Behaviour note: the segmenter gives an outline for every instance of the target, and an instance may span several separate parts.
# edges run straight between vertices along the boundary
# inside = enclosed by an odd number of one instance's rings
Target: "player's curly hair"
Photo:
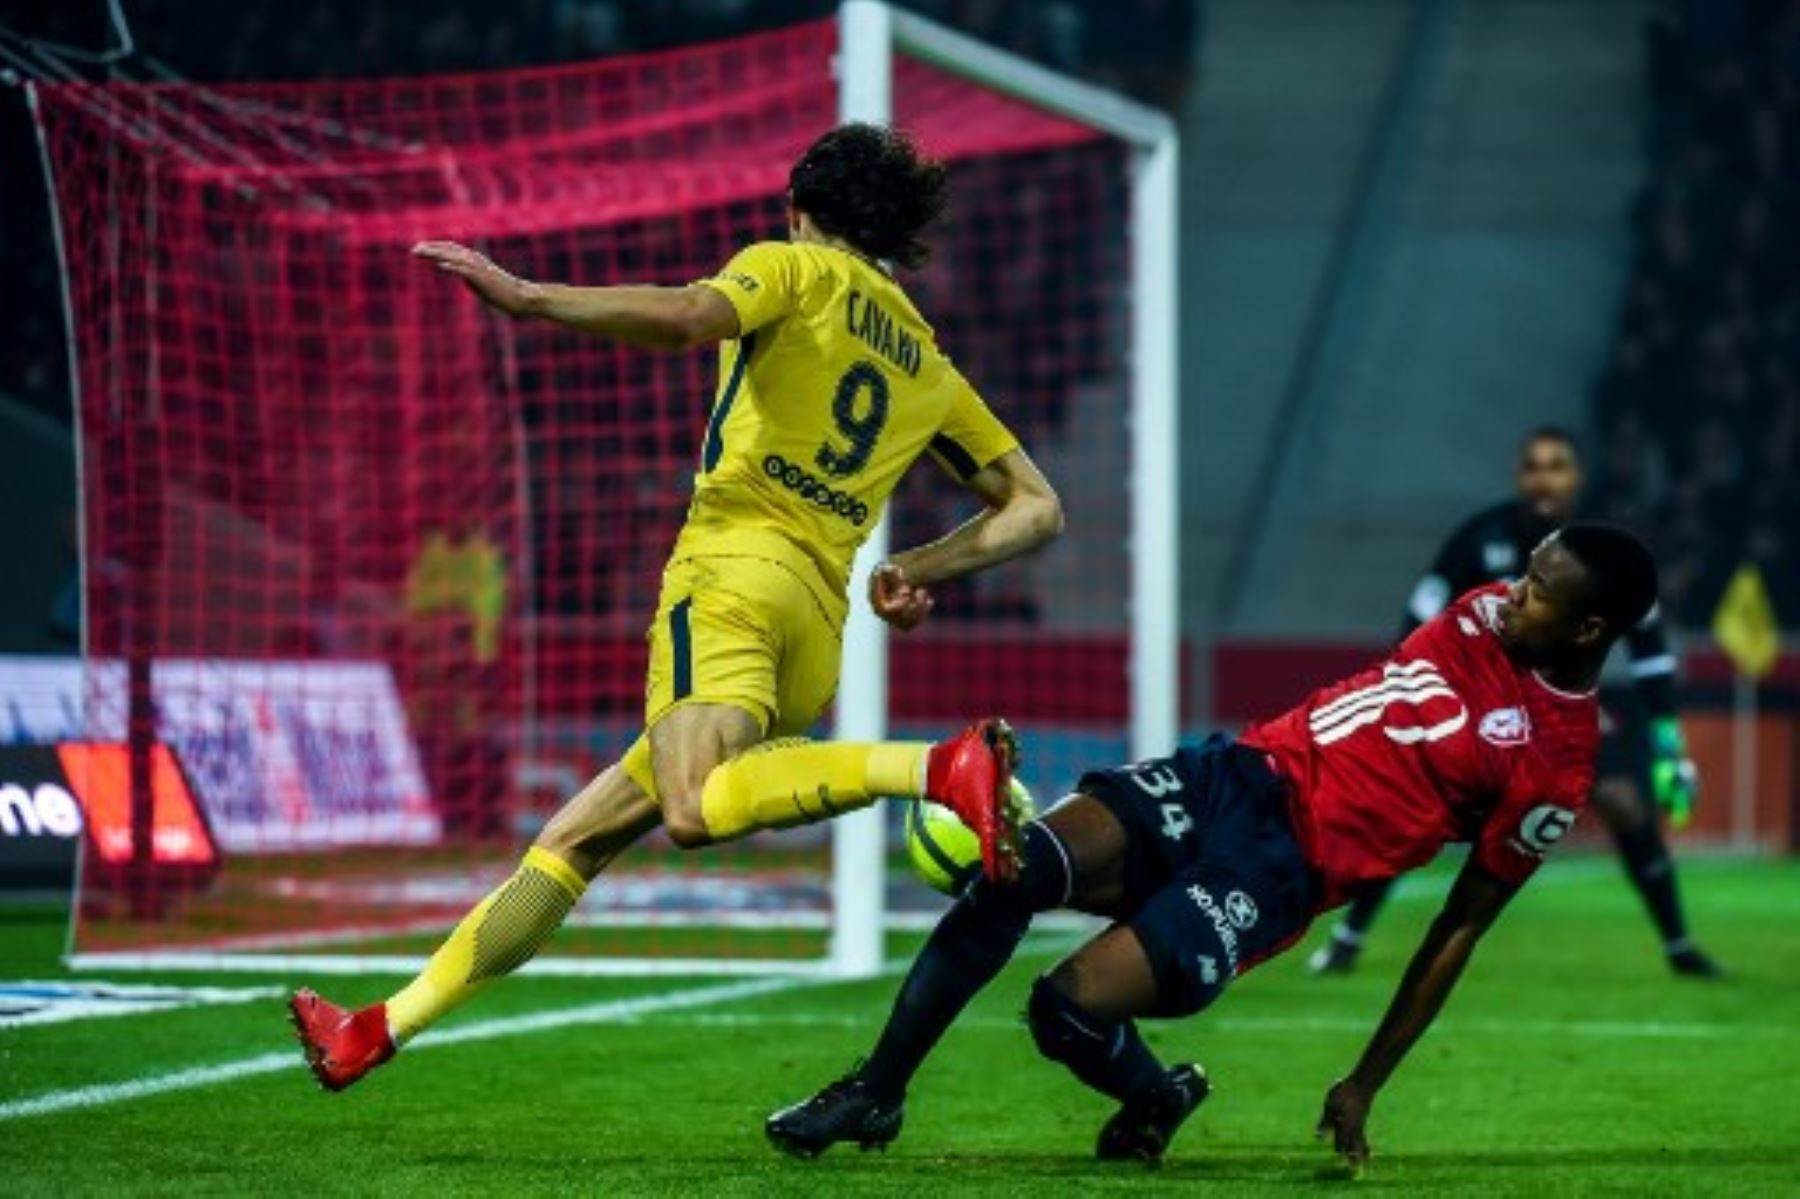
[[[909,268],[923,266],[931,251],[921,235],[942,214],[948,199],[948,176],[944,164],[925,155],[910,136],[899,130],[863,123],[848,123],[822,135],[807,150],[791,170],[789,186],[793,204],[824,233],[845,240],[864,254]]]
[[[1621,526],[1595,521],[1578,521],[1566,526],[1557,534],[1557,540],[1581,563],[1587,574],[1587,601],[1589,610],[1603,619],[1615,635],[1621,635],[1641,623],[1658,600],[1659,589],[1658,571],[1652,553],[1641,539]]]

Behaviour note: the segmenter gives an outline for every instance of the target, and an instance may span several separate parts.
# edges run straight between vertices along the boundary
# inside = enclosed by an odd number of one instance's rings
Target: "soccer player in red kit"
[[[1176,1130],[1206,1096],[1210,1083],[1196,1064],[1164,1068],[1139,1036],[1136,1018],[1188,1016],[1207,1007],[1235,976],[1296,942],[1316,913],[1343,903],[1357,888],[1429,863],[1447,842],[1467,842],[1470,855],[1358,1063],[1328,1090],[1318,1128],[1355,1167],[1369,1156],[1364,1126],[1380,1088],[1441,1008],[1483,934],[1576,818],[1589,793],[1598,738],[1597,679],[1609,647],[1644,616],[1657,596],[1656,566],[1641,541],[1614,526],[1575,522],[1541,543],[1519,582],[1476,588],[1410,635],[1389,660],[1311,696],[1285,715],[1159,759],[1087,774],[1073,795],[1023,831],[1017,881],[974,880],[939,923],[910,972],[875,1049],[852,1073],[769,1119],[765,1131],[780,1149],[809,1157],[838,1142],[883,1145],[899,1134],[906,1088],[920,1064],[968,1001],[1000,971],[1038,911],[1067,906],[1113,922],[1034,983],[1026,1011],[1039,1051],[1121,1105],[1099,1132],[1100,1158],[1159,1161]]]

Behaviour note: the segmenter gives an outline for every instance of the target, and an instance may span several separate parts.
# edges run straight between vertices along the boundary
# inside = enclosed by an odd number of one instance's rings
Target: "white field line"
[[[407,1047],[408,1054],[427,1048],[497,1039],[581,1025],[631,1023],[658,1012],[697,1008],[741,999],[839,984],[846,981],[832,977],[779,976],[638,996],[511,1017],[497,1018],[422,1035]],[[0,1103],[0,1123],[28,1117],[105,1106],[173,1092],[190,1090],[265,1074],[303,1069],[298,1048],[117,1083],[96,1084]],[[1067,935],[1033,940],[1026,952],[1047,953],[1067,948],[1074,940]],[[898,974],[910,966],[910,959],[891,959],[883,965],[879,978]]]
[[[518,1016],[496,1018],[421,1036],[407,1051],[502,1038],[586,1024],[628,1021],[661,1011],[698,1007],[826,984],[830,981],[786,977],[749,980],[721,985],[652,994]],[[117,1083],[97,1084],[0,1103],[0,1122],[73,1110],[105,1106],[177,1091],[185,1091],[270,1073],[298,1071],[304,1068],[298,1047],[211,1066],[198,1067]]]
[[[755,996],[831,985],[841,980],[828,977],[785,976],[758,979],[610,1001],[516,1017],[497,1018],[422,1036],[407,1050],[501,1038],[585,1024],[632,1023],[659,1012],[694,1008]],[[97,1084],[0,1103],[0,1121],[103,1106],[298,1068],[301,1060],[292,1050],[116,1083]],[[1726,1026],[1659,1022],[1538,1022],[1464,1022],[1450,1027],[1499,1032],[1539,1031],[1569,1035],[1678,1038],[1734,1035]],[[1314,1032],[1363,1031],[1365,1022],[1345,1020],[1256,1020],[1223,1018],[1208,1023],[1221,1031]],[[1394,899],[1422,898],[1446,892],[1451,878],[1403,881]],[[1550,877],[1572,882],[1617,867],[1609,863],[1566,864]],[[866,1022],[837,1018],[794,1018],[796,1024],[861,1026]],[[771,1017],[725,1016],[720,1021],[779,1023]],[[897,959],[884,965],[883,976],[901,972],[909,962]],[[962,1022],[975,1027],[1015,1024],[988,1018]],[[1026,952],[1053,952],[1056,946],[1036,946]]]
[[[103,982],[18,980],[0,983],[0,1031],[58,1023],[190,1009],[203,1006],[230,1005],[272,998],[282,994],[282,988],[269,986],[243,988],[124,985]]]
[[[831,980],[775,978],[624,999],[521,1016],[494,1019],[420,1037],[408,1050],[482,1041],[588,1024],[663,1025],[716,1028],[775,1027],[873,1029],[868,1018],[820,1014],[694,1013],[691,1009],[734,1000],[828,985]],[[102,1084],[54,1092],[0,1104],[0,1122],[110,1105],[272,1073],[297,1070],[302,1064],[295,1050],[286,1050],[206,1067],[197,1067],[120,1083]],[[1629,1021],[1460,1021],[1446,1021],[1440,1032],[1509,1035],[1538,1034],[1597,1039],[1686,1040],[1741,1036],[1741,1026],[1697,1022]],[[1349,1018],[1220,1017],[1205,1021],[1205,1027],[1220,1032],[1254,1034],[1328,1034],[1367,1033],[1371,1022]],[[1017,1032],[1021,1021],[994,1017],[965,1017],[957,1027]],[[1791,1036],[1796,1030],[1776,1026],[1763,1032]],[[891,962],[882,973],[896,973],[900,964]]]

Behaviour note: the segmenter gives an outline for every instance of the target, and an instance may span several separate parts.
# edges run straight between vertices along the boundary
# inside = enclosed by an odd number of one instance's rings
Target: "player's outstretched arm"
[[[870,604],[879,617],[904,631],[915,627],[930,613],[932,602],[930,586],[976,572],[1030,552],[1058,536],[1063,528],[1063,510],[1054,489],[1023,450],[1013,449],[963,482],[986,504],[984,511],[947,535],[928,544],[893,555],[874,572],[870,585]]]
[[[509,273],[479,252],[453,242],[427,241],[414,245],[412,254],[460,280],[485,303],[509,316],[542,318],[573,328],[650,349],[682,350],[739,336],[738,311],[719,292],[704,286],[669,287],[651,286],[579,287],[526,280]]]
[[[1445,905],[1410,962],[1392,1002],[1355,1068],[1328,1091],[1317,1131],[1319,1136],[1332,1136],[1335,1149],[1355,1168],[1360,1168],[1370,1156],[1364,1126],[1376,1095],[1410,1049],[1435,1019],[1480,940],[1518,888],[1499,879],[1471,862],[1460,874]]]

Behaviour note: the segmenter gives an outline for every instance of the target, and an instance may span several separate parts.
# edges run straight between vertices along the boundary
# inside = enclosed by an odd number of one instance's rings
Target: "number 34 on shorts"
[[[1182,781],[1174,769],[1166,762],[1149,762],[1132,769],[1131,776],[1133,783],[1149,797],[1161,801],[1167,796],[1184,790]],[[1160,830],[1169,840],[1179,842],[1194,828],[1194,821],[1184,804],[1177,802],[1160,802],[1162,821]]]

